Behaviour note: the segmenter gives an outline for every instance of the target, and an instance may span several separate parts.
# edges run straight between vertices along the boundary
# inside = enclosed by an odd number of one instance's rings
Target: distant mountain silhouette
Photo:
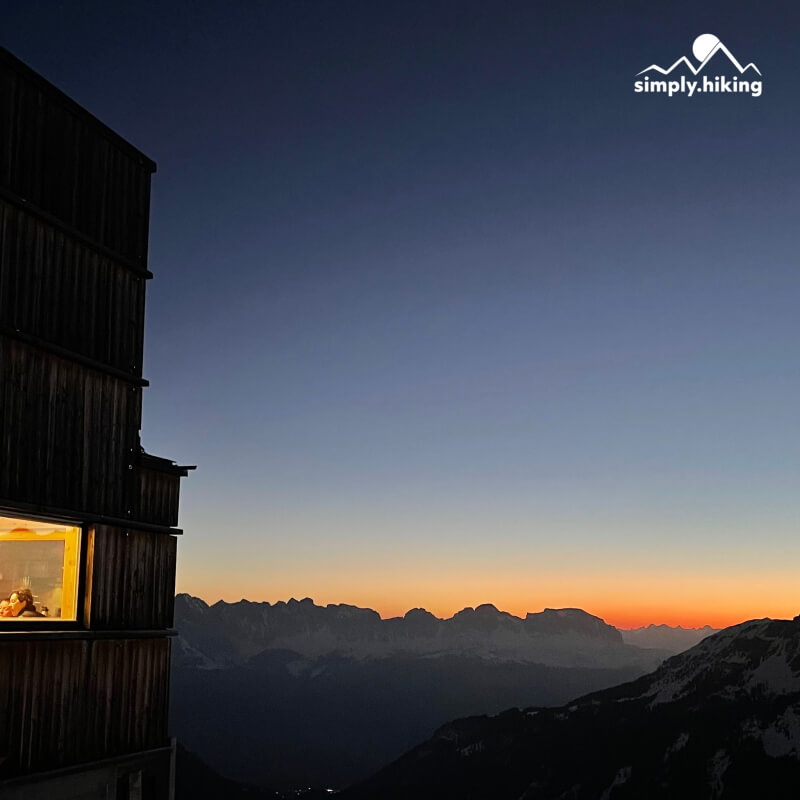
[[[647,670],[668,653],[650,654],[625,644],[619,630],[581,609],[548,609],[519,618],[488,604],[466,608],[447,619],[439,619],[422,608],[411,609],[405,616],[383,620],[374,610],[341,604],[318,607],[310,598],[274,603],[254,603],[244,600],[234,603],[219,602],[211,606],[199,599],[183,594],[176,597],[176,623],[180,636],[175,658],[183,666],[214,668],[238,664],[265,650],[288,650],[310,659],[334,653],[359,660],[406,654],[421,656],[468,655],[500,661],[530,662],[554,666],[616,667],[638,665]]]
[[[413,609],[402,617],[383,620],[373,610],[344,605],[317,606],[309,599],[275,603],[207,603],[186,594],[176,597],[176,627],[180,633],[173,650],[172,725],[174,734],[222,775],[241,781],[285,790],[300,786],[339,787],[361,780],[431,734],[439,725],[460,716],[498,712],[511,706],[550,705],[642,675],[659,664],[667,653],[627,645],[618,630],[580,609],[549,609],[520,618],[487,605],[464,609],[445,621],[422,609]]]
[[[628,644],[643,648],[652,648],[675,654],[682,652],[697,644],[705,638],[720,630],[707,626],[700,628],[686,628],[652,624],[645,627],[620,631],[624,641]]]
[[[669,659],[654,673],[611,689],[588,695],[558,708],[513,709],[494,717],[475,717],[446,724],[426,741],[364,783],[342,793],[342,800],[412,800],[469,798],[473,800],[620,800],[627,798],[654,800],[751,800],[757,798],[784,800],[800,798],[800,621],[754,620],[719,632],[682,654]]]

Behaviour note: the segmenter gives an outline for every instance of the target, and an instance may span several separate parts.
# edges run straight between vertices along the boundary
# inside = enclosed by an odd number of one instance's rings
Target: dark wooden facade
[[[3,726],[0,732],[0,751],[6,755],[6,773],[49,771],[76,764],[166,746],[169,651],[169,639],[155,635],[151,638],[113,638],[83,637],[51,631],[33,634],[11,633],[3,636],[21,641],[3,641],[0,647],[0,668],[4,677],[0,685],[0,698],[4,711]]]
[[[140,444],[143,381],[142,366],[150,185],[155,164],[10,54],[0,48],[0,515],[71,522],[82,529],[77,620],[0,630],[0,796],[36,798],[111,797],[167,800],[171,795],[171,747],[167,726],[170,649],[174,602],[179,485],[188,468],[143,453]]]
[[[157,630],[171,627],[174,613],[176,551],[176,537],[133,530],[124,530],[110,526],[96,525],[90,530],[86,558],[88,580],[85,589],[85,615],[94,630],[121,630],[126,629]]]

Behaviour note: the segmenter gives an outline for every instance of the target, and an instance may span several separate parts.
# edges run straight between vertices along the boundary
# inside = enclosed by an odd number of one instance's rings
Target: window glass
[[[80,528],[67,524],[0,516],[0,623],[24,620],[31,621],[52,619],[75,620],[77,608],[77,586]]]

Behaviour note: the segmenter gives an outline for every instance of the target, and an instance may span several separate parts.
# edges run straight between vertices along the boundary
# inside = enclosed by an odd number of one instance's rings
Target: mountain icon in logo
[[[694,66],[686,56],[681,57],[666,69],[654,64],[639,72],[637,76],[653,71],[666,75],[670,73],[680,65],[684,65],[695,75],[699,74],[718,53],[727,57],[740,74],[744,74],[747,70],[752,70],[761,77],[761,72],[752,61],[743,67],[726,46],[715,35],[706,33],[699,36],[695,39],[692,49],[693,55],[700,63],[698,67]]]

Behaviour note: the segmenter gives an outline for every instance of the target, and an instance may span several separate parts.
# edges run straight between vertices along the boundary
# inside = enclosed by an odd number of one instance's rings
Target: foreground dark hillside
[[[184,747],[182,743],[178,741],[176,749],[175,778],[175,800],[216,800],[221,797],[227,800],[279,800],[279,795],[274,791],[246,786],[221,776]]]
[[[593,800],[656,799],[779,800],[800,797],[800,622],[760,620],[725,629],[683,654],[669,659],[656,672],[632,682],[587,696],[559,708],[508,711],[496,717],[473,717],[445,725],[430,739],[364,783],[342,794],[343,800],[421,800],[425,798],[469,800]]]
[[[320,800],[331,796],[328,791],[311,789],[296,791],[286,793],[247,785],[225,778],[212,769],[178,741],[176,748],[175,779],[175,800]]]
[[[305,785],[340,787],[365,777],[424,739],[445,721],[465,714],[494,713],[513,705],[560,703],[595,686],[606,686],[630,678],[632,671],[555,668],[521,664],[492,664],[478,659],[449,656],[439,659],[390,658],[364,663],[330,656],[308,663],[287,651],[270,651],[246,664],[222,670],[175,669],[171,696],[175,735],[222,773],[238,780],[284,788]]]

